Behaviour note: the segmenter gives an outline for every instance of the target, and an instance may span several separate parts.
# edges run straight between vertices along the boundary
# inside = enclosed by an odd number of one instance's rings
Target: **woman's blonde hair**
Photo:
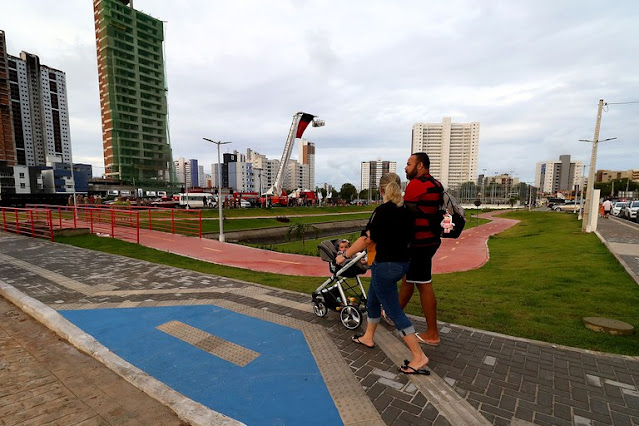
[[[383,202],[391,201],[399,207],[402,206],[404,202],[401,189],[401,180],[399,176],[395,173],[391,172],[383,175],[380,180],[379,186],[383,193]]]

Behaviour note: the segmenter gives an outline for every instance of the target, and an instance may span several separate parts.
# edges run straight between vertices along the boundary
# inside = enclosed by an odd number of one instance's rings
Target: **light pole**
[[[582,225],[582,231],[588,232],[592,232],[590,224],[591,206],[593,203],[593,196],[595,175],[595,171],[597,151],[597,146],[599,142],[607,141],[616,139],[617,138],[608,138],[600,141],[599,136],[600,126],[604,102],[602,98],[599,101],[595,128],[593,140],[579,140],[583,142],[592,142],[591,162],[590,163],[589,173],[587,185],[586,200]]]
[[[220,141],[214,141],[207,138],[202,138],[207,141],[208,141],[217,145],[218,167],[218,202],[219,224],[219,236],[218,238],[220,242],[224,242],[225,238],[223,232],[223,227],[222,204],[222,197],[221,199],[222,191],[222,176],[221,172],[220,151],[220,145],[232,143],[228,141],[224,142]]]
[[[260,168],[254,168],[254,170],[258,172],[259,180],[260,181],[259,192],[260,208],[262,208],[262,190],[263,192],[262,183],[262,169]]]

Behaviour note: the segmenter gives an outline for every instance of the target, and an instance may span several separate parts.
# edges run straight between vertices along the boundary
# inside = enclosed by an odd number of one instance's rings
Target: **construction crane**
[[[271,204],[287,205],[288,201],[285,193],[282,193],[282,185],[284,176],[292,151],[296,138],[301,138],[308,125],[312,123],[312,127],[321,127],[325,125],[324,120],[321,120],[314,115],[302,112],[297,112],[294,116],[285,145],[279,165],[274,184],[269,189],[266,193],[267,196],[271,196]]]

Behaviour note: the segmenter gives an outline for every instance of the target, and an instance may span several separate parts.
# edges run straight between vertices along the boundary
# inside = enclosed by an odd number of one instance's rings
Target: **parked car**
[[[555,211],[574,212],[579,210],[580,206],[580,204],[575,202],[576,201],[566,201],[566,202],[554,205],[552,208]]]
[[[619,217],[621,212],[625,206],[626,206],[630,203],[628,202],[622,201],[619,201],[615,202],[612,208],[611,213],[613,216]]]
[[[620,214],[620,216],[626,219],[637,222],[638,220],[638,216],[637,212],[639,211],[639,200],[636,200],[629,203],[629,204],[624,207]]]

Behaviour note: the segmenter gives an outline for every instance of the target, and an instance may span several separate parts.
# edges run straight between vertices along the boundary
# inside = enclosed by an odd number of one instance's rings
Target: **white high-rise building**
[[[11,112],[15,145],[15,165],[43,166],[51,162],[71,163],[72,159],[65,73],[61,71],[40,64],[38,56],[22,51],[19,58],[7,54],[8,80],[10,88]]]
[[[304,189],[314,190],[314,188],[309,188],[310,176],[308,164],[302,164],[295,160],[290,159],[287,165],[287,170],[285,170],[282,188],[290,190],[301,189],[306,190]]]
[[[261,190],[262,193],[266,192],[270,187],[274,185],[276,176],[279,166],[280,160],[270,160],[264,155],[258,153],[250,149],[247,148],[246,161],[252,163],[253,167],[255,189],[254,190],[259,192]]]
[[[361,162],[361,185],[360,190],[369,190],[369,198],[373,190],[377,190],[377,189],[381,176],[390,172],[396,172],[396,162],[377,160],[378,161]]]
[[[174,161],[174,164],[176,172],[177,181],[188,188],[191,188],[198,185],[193,178],[193,171],[197,170],[197,160],[187,160],[181,156],[178,160]],[[193,166],[196,169],[192,169]],[[195,162],[195,164],[192,163]]]
[[[417,123],[413,125],[412,134],[411,152],[426,152],[430,159],[430,174],[440,181],[445,188],[453,188],[470,181],[477,181],[477,171],[480,122],[466,123],[452,123],[450,117],[445,117],[442,123]]]
[[[551,194],[560,191],[572,191],[575,185],[585,185],[585,182],[582,182],[582,175],[583,165],[582,161],[571,162],[571,155],[560,155],[559,161],[554,161],[538,162],[536,166],[535,179],[535,185],[541,193]]]
[[[298,160],[300,164],[307,165],[307,174],[306,178],[302,180],[302,184],[299,186],[303,189],[314,190],[315,186],[315,144],[305,139],[301,139],[299,149],[299,156]]]

